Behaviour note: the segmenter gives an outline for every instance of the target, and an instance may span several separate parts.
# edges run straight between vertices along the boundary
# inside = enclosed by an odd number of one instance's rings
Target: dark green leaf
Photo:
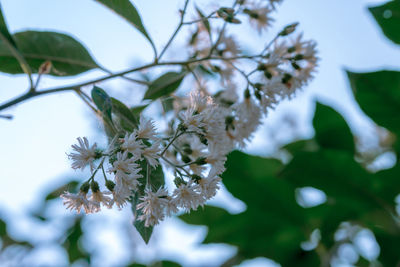
[[[348,126],[343,118],[335,111],[331,108],[322,104],[317,103],[317,105],[313,123],[315,131],[315,137],[317,141],[322,147],[326,148],[337,149],[341,149],[350,151],[354,154],[354,145],[353,136]]]
[[[7,234],[7,228],[6,230],[7,226],[6,223],[1,218],[0,221],[0,238],[1,238]]]
[[[165,97],[160,99],[161,101],[163,112],[166,113],[173,110],[174,109],[173,105],[174,101],[174,98],[172,97]]]
[[[79,183],[78,181],[72,181],[58,188],[47,194],[46,198],[45,196],[45,201],[46,201],[61,197],[59,196],[66,191],[72,192],[76,192],[77,187]]]
[[[143,176],[139,180],[141,184],[138,189],[133,196],[131,200],[131,206],[135,221],[134,220],[134,225],[145,242],[147,244],[149,241],[153,230],[153,226],[145,227],[144,222],[136,219],[142,214],[141,210],[137,210],[136,206],[137,206],[139,198],[144,195],[145,190],[146,186],[146,182],[149,181],[149,185],[152,190],[156,191],[165,184],[164,172],[160,164],[155,168],[151,167],[147,162],[147,160],[141,160],[140,163],[141,170],[139,173]]]
[[[111,98],[112,104],[112,112],[117,116],[120,118],[120,123],[122,128],[127,131],[132,132],[138,126],[139,122],[130,109],[121,102],[115,98]]]
[[[62,246],[67,250],[68,254],[69,262],[72,263],[80,259],[82,259],[88,262],[90,261],[90,255],[81,245],[81,241],[80,241],[83,234],[81,226],[81,218],[77,217],[74,223],[68,230],[66,234],[65,239],[62,243]]]
[[[221,208],[207,207],[203,210],[192,212],[181,217],[186,223],[205,224],[210,228],[204,243],[226,243],[238,246],[238,256],[241,260],[259,257],[267,257],[279,262],[284,266],[319,266],[319,260],[314,252],[307,252],[300,249],[300,243],[308,239],[308,236],[312,229],[312,225],[307,225],[306,219],[300,206],[295,203],[294,192],[295,188],[286,181],[277,178],[276,174],[283,166],[279,161],[252,156],[239,152],[234,152],[229,155],[226,165],[227,170],[223,175],[223,181],[229,191],[247,204],[247,211],[233,216]]]
[[[164,74],[152,82],[152,83],[149,87],[144,96],[144,99],[151,99],[153,100],[163,96],[167,96],[174,92],[180,85],[182,81],[186,74],[185,72],[179,72],[181,73],[173,72],[169,72]]]
[[[3,41],[3,37],[5,39],[11,44],[15,47],[16,47],[15,41],[13,39],[11,35],[8,30],[4,17],[2,12],[1,3],[0,4],[0,41]]]
[[[356,99],[363,111],[379,125],[384,127],[391,131],[397,135],[397,144],[396,142],[397,151],[400,151],[400,141],[399,143],[400,134],[400,72],[390,71],[378,71],[380,72],[366,73],[356,73],[348,72],[348,76]]]
[[[196,5],[195,8],[199,16],[202,20],[201,22],[209,34],[211,34],[211,30],[209,21],[207,20],[209,19],[205,19],[205,17],[201,11]]]
[[[380,6],[368,8],[380,26],[384,34],[395,43],[400,44],[400,32],[399,28],[400,22],[400,1],[398,0],[390,1]]]
[[[111,112],[112,114],[112,100],[104,90],[96,86],[94,86],[91,92],[91,94],[93,101],[96,105],[98,109],[102,112],[103,115],[111,121],[112,121]]]
[[[119,15],[125,19],[142,33],[150,42],[153,46],[153,42],[145,29],[140,16],[137,10],[130,0],[95,0],[98,2],[106,6],[111,9]]]
[[[146,105],[142,105],[133,107],[130,109],[132,112],[136,117],[136,118],[140,118],[140,115],[144,109],[145,109],[150,105],[148,104],[144,104]]]
[[[31,68],[33,73],[37,73],[41,65],[46,61],[51,61],[53,66],[51,75],[62,75],[66,76],[71,75],[75,75],[98,67],[97,63],[92,58],[84,46],[70,36],[64,34],[52,32],[26,31],[14,34],[13,36],[19,51],[25,59]],[[24,73],[19,63],[10,50],[4,42],[0,42],[0,71],[15,74]]]

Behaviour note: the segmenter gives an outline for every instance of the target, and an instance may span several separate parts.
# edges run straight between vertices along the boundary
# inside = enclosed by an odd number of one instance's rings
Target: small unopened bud
[[[99,191],[100,190],[99,185],[96,181],[92,180],[91,184],[90,182],[90,187],[93,193],[95,193]]]
[[[259,100],[261,100],[262,97],[259,91],[257,91],[259,90],[255,91],[255,97]]]
[[[98,149],[96,150],[95,151],[95,157],[93,158],[97,159],[101,158],[103,155],[102,151],[103,153],[103,151],[99,149]]]
[[[292,76],[292,75],[288,73],[286,73],[283,75],[282,82],[284,84],[286,84],[291,80]]]
[[[206,158],[204,157],[200,157],[196,159],[195,164],[199,165],[203,165],[207,164]]]
[[[107,180],[105,184],[108,190],[113,191],[115,186],[115,183],[113,181],[109,180]]]
[[[285,27],[278,35],[281,36],[285,36],[290,34],[294,32],[295,31],[298,24],[297,22],[292,24],[291,24]]]
[[[261,90],[263,86],[263,84],[261,83],[255,83],[254,86],[257,90]]]
[[[266,70],[264,71],[264,75],[267,79],[271,79],[273,75],[271,74],[272,73]]]
[[[266,70],[266,65],[262,63],[261,63],[257,66],[257,70],[262,71]]]
[[[176,186],[177,187],[178,187],[182,184],[186,184],[185,185],[187,184],[182,178],[178,177],[177,176],[174,180],[174,182]]]
[[[183,150],[183,151],[185,154],[189,154],[189,155],[193,153],[193,150],[189,147],[185,147]]]
[[[199,137],[202,144],[207,145],[208,145],[208,141],[206,137],[204,135],[200,135]]]
[[[196,183],[200,183],[198,182],[203,178],[201,176],[194,174],[193,174],[191,178],[192,178],[192,181],[193,179]]]
[[[46,74],[50,73],[52,66],[52,65],[51,61],[46,61],[40,65],[38,73],[41,74]]]
[[[296,51],[296,47],[292,46],[293,47],[289,47],[287,50],[288,53],[292,53]]]
[[[90,188],[90,186],[89,182],[86,182],[82,184],[80,188],[80,192],[81,191],[85,193],[89,193],[88,192]]]
[[[291,64],[293,68],[297,70],[301,69],[301,68],[296,62],[292,62]]]
[[[244,92],[244,97],[247,99],[249,99],[251,95],[250,92],[251,91],[247,88]]]
[[[300,54],[297,54],[293,59],[297,61],[297,60],[301,60],[304,59],[304,55]]]
[[[232,116],[227,116],[225,119],[226,126],[227,125],[231,125],[233,123],[234,119],[234,117]]]
[[[186,155],[182,155],[182,160],[184,163],[188,163],[192,161],[191,160],[190,157]]]

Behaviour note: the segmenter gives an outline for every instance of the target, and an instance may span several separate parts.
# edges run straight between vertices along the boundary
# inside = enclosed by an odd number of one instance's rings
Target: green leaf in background
[[[111,98],[112,106],[112,111],[120,120],[120,124],[123,129],[129,132],[131,132],[136,128],[138,127],[139,122],[138,120],[130,109],[124,104],[118,100],[114,98]]]
[[[131,206],[134,217],[134,225],[137,230],[147,245],[151,237],[153,230],[153,226],[145,227],[144,222],[136,219],[141,215],[141,210],[137,210],[136,206],[137,206],[139,198],[144,195],[145,190],[147,181],[149,182],[149,186],[154,191],[156,191],[165,184],[165,179],[163,170],[160,164],[155,168],[151,167],[147,162],[145,159],[140,162],[141,171],[139,172],[143,177],[139,179],[141,184],[138,189],[135,193],[131,200]]]
[[[355,97],[361,108],[365,113],[379,125],[384,127],[397,135],[396,150],[400,153],[400,103],[400,72],[390,71],[378,71],[380,72],[364,73],[357,73],[347,72]]]
[[[78,218],[75,218],[74,224],[69,228],[66,234],[65,238],[62,242],[62,246],[68,251],[68,257],[69,261],[71,264],[80,259],[81,259],[85,260],[88,264],[90,261],[90,255],[82,246],[80,241],[83,234],[82,228],[81,225],[82,218],[80,217],[76,217]]]
[[[207,207],[203,210],[196,211],[180,216],[184,221],[191,224],[205,224],[210,229],[204,243],[227,243],[238,247],[238,253],[231,264],[239,264],[242,260],[258,257],[266,257],[277,261],[284,266],[319,266],[319,260],[314,251],[308,252],[300,249],[300,243],[307,240],[309,235],[313,229],[308,225],[302,209],[295,201],[295,187],[282,179],[277,178],[277,174],[283,166],[280,162],[274,159],[266,159],[237,152],[232,152],[229,156],[226,164],[227,170],[223,175],[224,184],[231,193],[246,203],[247,208],[245,212],[233,215],[222,209],[213,207]]]
[[[380,6],[372,7],[368,8],[380,26],[383,32],[389,39],[398,44],[400,44],[400,32],[399,28],[400,22],[400,0],[393,0],[395,1],[390,1]]]
[[[95,0],[98,2],[104,5],[112,10],[125,19],[142,33],[149,41],[153,47],[154,50],[154,44],[147,32],[143,24],[140,16],[137,10],[130,0]]]
[[[320,145],[325,148],[339,149],[348,150],[354,154],[354,145],[353,136],[347,124],[343,118],[335,111],[331,108],[323,104],[317,103],[315,114],[313,122],[314,127],[315,131],[315,138]]]
[[[144,96],[144,99],[151,99],[153,100],[163,96],[167,96],[174,92],[180,85],[182,81],[186,74],[186,72],[167,72],[152,82],[152,83],[149,87]]]
[[[33,73],[37,73],[41,65],[46,61],[51,61],[53,67],[50,75],[65,76],[75,75],[99,67],[97,63],[92,58],[86,48],[76,40],[68,35],[54,32],[26,31],[14,34],[13,37],[20,53],[25,58]],[[19,63],[10,50],[4,42],[0,42],[0,71],[13,74],[23,73]]]
[[[144,104],[146,105],[133,106],[135,107],[130,108],[131,112],[133,113],[136,118],[140,118],[140,114],[150,105],[148,104]]]
[[[11,44],[15,47],[16,47],[15,41],[13,39],[11,35],[8,30],[4,17],[2,13],[1,2],[0,5],[0,41],[3,41],[3,38],[7,40]]]
[[[196,11],[201,19],[203,20],[201,22],[202,24],[210,35],[211,35],[211,31],[210,24],[207,18],[206,20],[205,17],[201,11],[196,5],[195,7]]]
[[[91,92],[91,94],[93,101],[96,105],[99,110],[111,121],[112,121],[111,112],[112,114],[112,100],[104,90],[96,86],[94,86]]]

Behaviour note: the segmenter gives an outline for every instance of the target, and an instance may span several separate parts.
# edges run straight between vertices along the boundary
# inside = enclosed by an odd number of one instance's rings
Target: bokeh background
[[[86,266],[88,257],[93,266],[125,266],[135,262],[146,264],[161,260],[170,260],[186,266],[219,266],[236,254],[237,247],[225,244],[200,245],[207,234],[207,227],[188,225],[176,218],[170,218],[156,228],[154,235],[147,246],[131,225],[132,219],[129,207],[122,211],[107,210],[97,214],[79,217],[65,210],[57,196],[47,194],[72,180],[82,181],[87,174],[72,171],[66,155],[77,136],[85,136],[102,144],[106,142],[99,123],[90,111],[74,93],[68,92],[35,98],[1,112],[13,116],[12,120],[0,119],[0,219],[0,233],[4,233],[0,255],[0,266],[69,266],[71,260],[79,259],[72,266]],[[249,34],[245,27],[238,26],[235,31],[245,43],[243,49],[250,50],[259,48],[287,24],[298,21],[305,38],[317,40],[320,60],[316,79],[292,100],[281,103],[278,108],[270,113],[250,144],[244,151],[250,154],[268,157],[285,157],[280,147],[295,140],[312,138],[314,134],[312,123],[317,100],[332,107],[343,116],[360,144],[372,146],[378,142],[378,131],[375,124],[361,110],[354,98],[346,72],[370,72],[383,69],[390,70],[400,70],[400,48],[386,37],[367,8],[388,2],[377,0],[340,0],[332,1],[310,0],[301,1],[285,0],[278,8],[273,29],[260,36]],[[136,64],[152,61],[152,50],[143,36],[122,19],[94,1],[60,1],[0,0],[1,6],[11,33],[29,29],[56,31],[69,34],[84,44],[96,61],[114,72],[128,68]],[[179,21],[178,10],[185,1],[179,0],[134,0],[135,4],[149,33],[155,41],[157,47],[162,49]],[[371,231],[356,231],[360,233],[352,245],[337,250],[337,256],[333,262],[335,266],[351,266],[357,263],[361,256],[373,262],[379,257],[381,250]],[[106,91],[132,104],[139,104],[144,91],[126,80],[119,79],[102,83]],[[24,75],[12,75],[1,73],[0,78],[0,103],[25,92],[28,84]],[[246,204],[224,189],[210,204],[227,209],[231,214],[238,214],[246,210]],[[84,81],[102,75],[101,71],[93,70],[72,78],[44,78],[41,83],[42,88]],[[303,205],[315,206],[325,202],[328,197],[321,191],[310,188],[303,191]],[[181,52],[188,34],[181,34],[168,53],[167,58],[182,58]],[[392,167],[396,161],[395,153],[387,153],[374,162],[376,169]],[[240,266],[274,266],[279,264],[270,259],[255,257],[244,262]],[[197,0],[197,6],[228,5],[230,1],[215,1]],[[308,245],[312,248],[319,236],[316,232]],[[150,117],[157,113],[157,106],[146,111]],[[348,229],[355,226],[348,224],[341,227]],[[5,244],[15,242],[22,246]],[[44,202],[46,197],[55,199]]]

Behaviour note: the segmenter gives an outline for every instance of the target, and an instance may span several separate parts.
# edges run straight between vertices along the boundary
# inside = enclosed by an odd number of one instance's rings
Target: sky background
[[[387,1],[375,0],[302,0],[285,0],[274,16],[276,21],[272,30],[261,36],[255,36],[240,25],[234,30],[245,44],[244,48],[249,50],[259,48],[273,37],[273,33],[290,23],[298,21],[306,39],[315,39],[318,44],[320,63],[315,80],[291,101],[286,101],[269,114],[247,151],[254,154],[265,155],[271,154],[277,147],[272,133],[278,133],[279,142],[288,141],[283,130],[281,135],[277,124],[287,115],[294,116],[298,126],[298,136],[312,137],[311,121],[315,99],[331,105],[343,114],[356,135],[372,131],[371,121],[365,117],[355,103],[344,71],[364,72],[386,69],[400,70],[400,49],[384,37],[381,31],[367,10],[367,6],[376,5]],[[46,190],[62,183],[67,177],[85,175],[72,172],[66,154],[77,137],[86,136],[100,142],[104,142],[99,128],[88,109],[75,94],[69,92],[35,98],[6,110],[0,114],[13,114],[14,120],[0,119],[0,209],[5,210],[15,224],[15,228],[29,229],[32,222],[24,222],[24,214],[40,200]],[[29,29],[55,31],[69,34],[84,44],[96,61],[114,72],[128,68],[140,62],[151,62],[152,51],[146,40],[133,27],[101,5],[89,0],[43,0],[39,1],[23,0],[0,0],[9,29],[12,33]],[[185,264],[201,264],[201,260],[214,257],[216,261],[233,253],[234,249],[229,247],[217,248],[222,257],[214,254],[215,247],[202,248],[185,255],[172,243],[165,244],[169,239],[187,243],[183,248],[200,241],[206,232],[205,228],[185,228],[177,219],[170,219],[156,231],[160,242],[147,250],[137,243],[137,254],[156,253],[167,256],[178,255]],[[178,8],[183,5],[183,0],[135,0],[135,4],[149,33],[159,49],[165,44],[178,22]],[[28,85],[26,78],[20,75],[0,74],[0,103],[25,92]],[[71,84],[101,76],[101,71],[91,71],[74,78],[44,78],[41,83],[41,88]],[[123,224],[129,214],[129,208],[122,212],[110,211],[92,217],[94,226],[97,220],[105,220],[110,224]],[[138,91],[133,84],[120,80],[103,83],[102,88],[123,96],[127,90]],[[244,209],[243,205],[224,194],[218,198],[234,213]],[[182,34],[165,58],[181,57],[180,49],[184,40]],[[96,237],[99,243],[113,243],[116,235],[121,235],[117,231]],[[109,246],[122,258],[130,258],[119,249],[120,243]],[[198,7],[208,6],[209,1],[197,0]],[[136,97],[126,102],[138,103],[141,98]],[[64,210],[60,201],[54,209]],[[213,1],[222,5],[231,1]],[[52,255],[59,255],[56,249]]]

